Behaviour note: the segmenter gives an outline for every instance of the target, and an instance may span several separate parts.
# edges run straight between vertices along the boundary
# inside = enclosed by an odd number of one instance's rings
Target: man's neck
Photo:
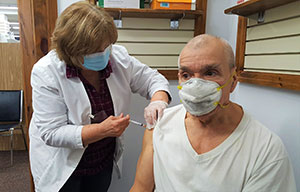
[[[219,107],[215,110],[209,114],[204,116],[198,117],[194,116],[187,112],[186,118],[185,119],[185,123],[187,134],[192,145],[196,152],[200,154],[211,150],[223,142],[226,138],[230,136],[232,132],[236,129],[242,118],[243,114],[243,110],[238,104],[231,103],[227,108],[223,109]]]
[[[238,105],[234,103],[230,102],[227,108],[222,109],[224,108],[219,107],[217,108],[212,112],[206,115],[200,116],[199,117],[191,115],[188,111],[185,118],[188,119],[199,125],[199,128],[205,130],[205,129],[218,130],[220,127],[222,130],[227,129],[228,126],[238,125],[243,115],[243,111],[241,107]]]

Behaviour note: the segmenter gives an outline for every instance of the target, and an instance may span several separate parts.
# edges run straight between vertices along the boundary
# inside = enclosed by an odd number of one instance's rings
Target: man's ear
[[[237,76],[236,67],[232,70],[233,75],[232,78],[232,82],[230,92],[231,94],[233,92],[237,84],[238,80]]]

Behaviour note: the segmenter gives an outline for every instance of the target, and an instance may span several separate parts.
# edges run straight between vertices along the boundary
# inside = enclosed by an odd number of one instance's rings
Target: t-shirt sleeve
[[[297,192],[296,187],[293,171],[291,164],[287,156],[283,158],[269,163],[260,169],[254,172],[252,176],[249,178],[244,187],[242,191],[243,192],[251,192],[255,191],[264,192]]]

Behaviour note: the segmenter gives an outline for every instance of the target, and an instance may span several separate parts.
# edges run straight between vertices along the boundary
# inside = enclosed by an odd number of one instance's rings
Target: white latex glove
[[[156,124],[157,119],[162,117],[164,109],[168,106],[168,103],[165,102],[160,100],[158,100],[150,102],[148,106],[144,109],[144,117],[146,121],[147,125],[145,126],[149,129],[153,129]]]

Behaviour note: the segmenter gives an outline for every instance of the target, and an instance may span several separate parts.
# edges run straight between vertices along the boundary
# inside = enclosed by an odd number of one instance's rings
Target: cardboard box
[[[140,8],[140,0],[103,0],[103,5],[104,7],[117,8]]]
[[[196,10],[196,0],[152,0],[151,3],[151,8],[154,9],[164,9],[181,10]]]

